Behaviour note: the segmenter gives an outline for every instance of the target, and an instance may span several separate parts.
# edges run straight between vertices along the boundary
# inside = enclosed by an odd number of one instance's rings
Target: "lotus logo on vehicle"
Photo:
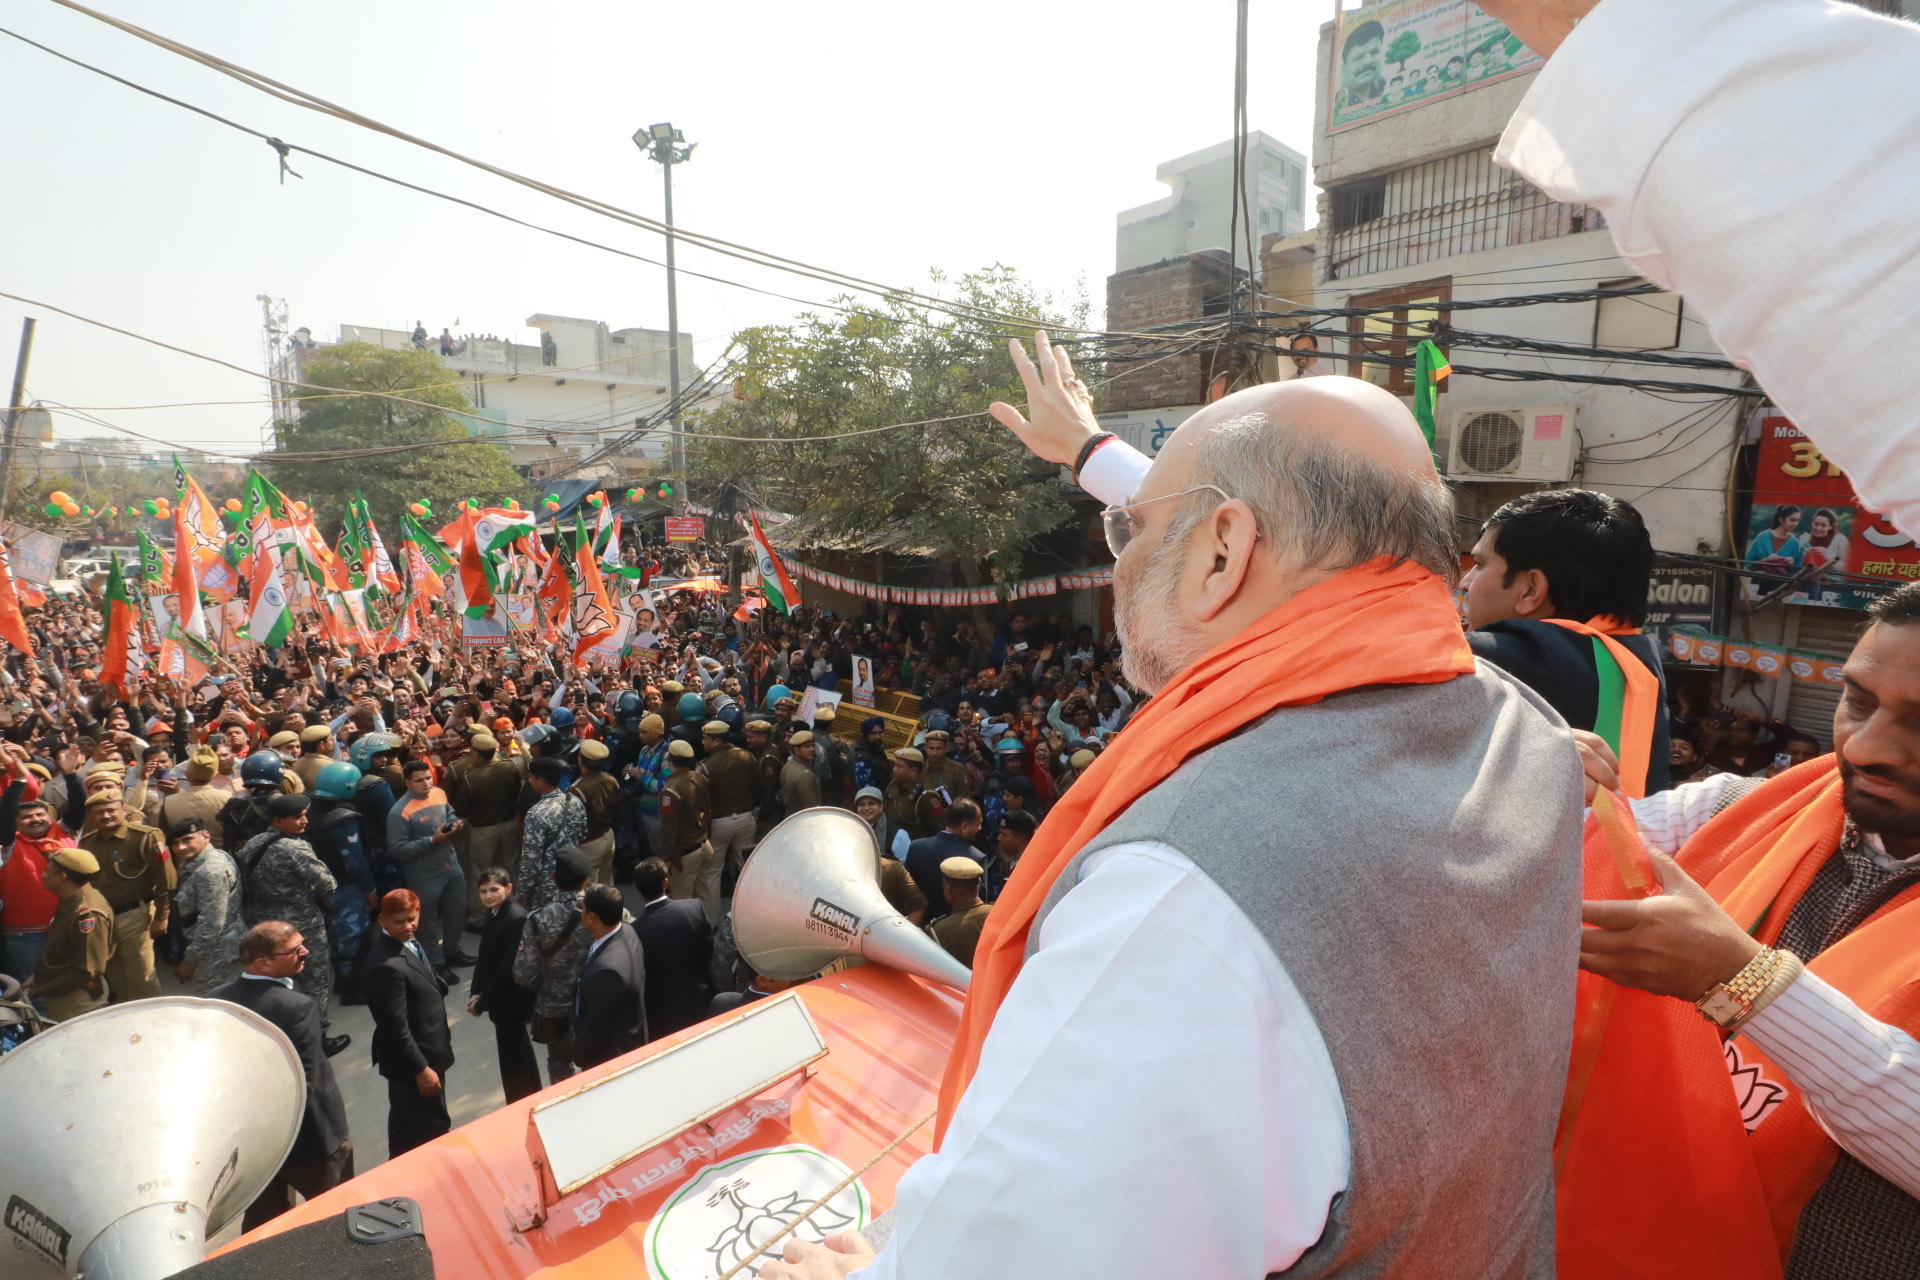
[[[650,1224],[646,1235],[646,1263],[652,1280],[713,1280],[745,1262],[739,1276],[757,1277],[763,1262],[779,1259],[786,1239],[776,1240],[795,1218],[846,1178],[850,1171],[837,1160],[809,1146],[798,1144],[746,1153],[709,1167],[673,1193]],[[857,1178],[808,1215],[787,1237],[818,1242],[840,1232],[861,1229],[869,1223],[870,1198]],[[756,1249],[771,1244],[767,1251],[755,1256]]]

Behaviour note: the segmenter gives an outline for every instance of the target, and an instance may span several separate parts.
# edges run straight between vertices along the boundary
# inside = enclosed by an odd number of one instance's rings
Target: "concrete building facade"
[[[1121,212],[1117,217],[1116,271],[1120,273],[1203,251],[1228,248],[1234,232],[1235,150],[1231,140],[1162,163],[1155,174],[1172,192],[1159,200]],[[1306,226],[1307,157],[1261,132],[1248,134],[1244,209],[1251,219],[1251,230],[1243,218],[1236,235],[1242,245],[1256,245],[1264,235],[1297,233]],[[1248,256],[1244,248],[1237,255],[1243,262]]]

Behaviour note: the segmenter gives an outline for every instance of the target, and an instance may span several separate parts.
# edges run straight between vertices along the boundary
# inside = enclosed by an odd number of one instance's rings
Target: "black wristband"
[[[1100,431],[1088,438],[1078,453],[1072,469],[1075,480],[1078,481],[1081,471],[1097,449],[1106,441],[1116,438],[1113,432]]]

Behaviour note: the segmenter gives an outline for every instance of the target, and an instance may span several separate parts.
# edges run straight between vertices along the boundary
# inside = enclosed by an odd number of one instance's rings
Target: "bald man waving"
[[[1195,1277],[1415,1275],[1431,1280],[1552,1275],[1552,1140],[1568,1055],[1577,942],[1581,769],[1562,723],[1531,691],[1471,657],[1449,591],[1459,565],[1453,507],[1413,419],[1394,397],[1359,380],[1330,376],[1244,390],[1195,413],[1152,462],[1100,431],[1068,358],[1039,337],[1036,362],[1017,347],[1032,420],[1001,403],[992,412],[1043,459],[1067,465],[1104,501],[1126,674],[1152,696],[1047,817],[999,898],[977,944],[973,983],[942,1090],[939,1147],[901,1179],[890,1237],[876,1256],[860,1237],[794,1244],[762,1277]]]

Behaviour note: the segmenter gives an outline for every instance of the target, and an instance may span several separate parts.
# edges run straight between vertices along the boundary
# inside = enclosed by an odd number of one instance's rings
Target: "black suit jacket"
[[[410,1081],[428,1066],[443,1075],[455,1062],[444,999],[447,988],[428,965],[375,925],[365,982],[368,1007],[375,1022],[371,1058],[385,1078]]]
[[[518,985],[512,977],[513,962],[519,947],[528,913],[522,903],[510,898],[504,906],[490,915],[483,929],[476,963],[470,978],[470,992],[479,999],[479,1010],[498,1022],[525,1021],[533,1010],[535,993]]]
[[[289,1159],[316,1160],[329,1156],[350,1138],[344,1101],[322,1045],[323,1031],[319,1007],[311,997],[275,982],[243,977],[211,989],[208,996],[248,1008],[285,1032],[299,1056],[306,1079],[307,1089],[305,1116]]]
[[[705,1019],[711,994],[709,983],[713,931],[698,900],[658,900],[645,904],[632,926],[641,943],[645,975],[644,1001],[649,1039],[667,1035]]]
[[[648,1035],[644,1005],[645,967],[640,941],[633,930],[622,922],[586,962],[577,981],[574,1020],[574,1062],[582,1068],[594,1066],[645,1044]]]

